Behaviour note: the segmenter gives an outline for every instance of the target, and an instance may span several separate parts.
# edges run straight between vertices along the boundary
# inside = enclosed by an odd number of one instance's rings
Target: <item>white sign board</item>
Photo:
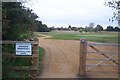
[[[31,43],[16,43],[16,55],[22,55],[20,56],[25,55],[32,55],[32,47]]]

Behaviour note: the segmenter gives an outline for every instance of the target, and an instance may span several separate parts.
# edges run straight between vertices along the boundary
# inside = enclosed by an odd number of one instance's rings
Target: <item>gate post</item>
[[[86,75],[86,60],[87,46],[87,40],[85,39],[80,39],[80,54],[79,67],[79,76],[81,77],[85,77]]]

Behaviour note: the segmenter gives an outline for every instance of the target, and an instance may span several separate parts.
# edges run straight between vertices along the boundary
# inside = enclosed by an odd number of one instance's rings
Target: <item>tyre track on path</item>
[[[51,51],[49,47],[45,45],[44,45],[40,47],[44,47],[45,51],[43,62],[44,68],[43,67],[44,71],[45,72],[49,71],[50,61],[51,55]],[[48,53],[50,54],[45,54]],[[47,62],[47,63],[46,64],[46,62]],[[46,69],[46,67],[47,67],[47,68]]]
[[[77,75],[79,71],[79,53],[80,43],[79,41],[71,40],[64,40],[44,39],[44,37],[37,38],[39,39],[39,46],[43,47],[45,50],[45,54],[43,62],[44,68],[43,67],[43,72],[41,76],[38,76],[38,78],[77,78]],[[102,51],[117,51],[117,49],[113,47],[108,47],[98,46],[100,47],[96,47]],[[112,74],[106,73],[108,74],[103,73],[105,74],[96,75],[98,74],[93,74],[89,73],[91,76],[96,77],[103,77],[103,78],[108,76]],[[87,56],[90,58],[104,58],[104,57],[100,55],[96,55],[96,54],[94,55],[92,54]],[[98,67],[96,67],[95,70],[106,70],[106,68],[104,68],[100,66]],[[93,64],[91,63],[96,63],[96,61],[92,62],[91,61],[87,61],[88,65],[89,63]],[[112,67],[107,69],[109,70],[115,70],[116,68],[115,69]],[[94,50],[88,47],[88,51],[94,51]]]
[[[74,64],[73,66],[70,60],[72,58],[68,59],[69,57],[68,55],[68,57],[66,56],[70,53],[71,54],[70,50],[68,53],[67,51],[69,50],[64,50],[68,48],[65,48],[65,47],[61,41],[52,40],[51,42],[51,40],[43,39],[44,38],[39,38],[40,45],[39,43],[39,45],[44,48],[46,53],[45,52],[45,56],[43,62],[44,67],[43,72],[41,76],[38,78],[58,78],[62,77],[65,78],[66,76],[66,78],[70,77],[68,78],[76,77],[77,72],[75,75],[73,72],[74,71],[73,68]]]

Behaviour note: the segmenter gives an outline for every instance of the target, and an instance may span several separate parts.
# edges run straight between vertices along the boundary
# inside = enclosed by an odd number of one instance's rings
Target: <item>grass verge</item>
[[[29,78],[30,74],[30,72],[28,71],[20,72],[22,71],[17,72],[19,71],[9,71],[9,67],[16,66],[28,66],[28,67],[32,65],[31,58],[15,58],[17,59],[11,58],[6,58],[4,55],[2,58],[2,68],[3,66],[2,71],[3,75],[2,73],[3,80],[7,78]],[[3,54],[8,53],[15,53],[15,45],[3,45],[2,48],[3,51],[2,52]],[[39,70],[41,71],[39,71],[41,74],[43,67],[42,62],[45,50],[44,52],[44,49],[41,47],[39,47],[39,57],[38,55],[39,61]]]
[[[45,52],[44,48],[40,47],[39,48],[39,75],[41,75],[43,68],[43,63],[42,63]]]

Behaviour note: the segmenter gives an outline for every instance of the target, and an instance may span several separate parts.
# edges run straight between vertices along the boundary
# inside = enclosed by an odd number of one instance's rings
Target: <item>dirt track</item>
[[[79,41],[71,40],[59,40],[45,39],[42,37],[40,38],[39,39],[39,46],[44,47],[45,51],[45,54],[43,62],[43,66],[44,66],[42,75],[38,77],[41,78],[76,78],[78,73],[79,73],[79,53],[80,43]],[[107,48],[109,47],[105,48],[101,47],[102,50],[110,50],[108,51],[112,50],[117,51],[117,48],[111,48],[113,47]],[[100,57],[104,57],[100,55],[90,55],[90,57],[98,58]],[[109,70],[117,70],[117,68],[113,67],[111,68],[106,68]],[[98,67],[100,68],[95,68],[98,70],[104,70],[104,68]],[[99,77],[103,76],[102,77],[106,76],[107,78],[106,74],[105,74],[100,75],[102,76],[98,75]],[[88,48],[88,50],[92,51],[92,49]],[[111,64],[113,64],[112,61]],[[90,63],[89,61],[88,63]],[[96,76],[95,74],[94,76]]]

